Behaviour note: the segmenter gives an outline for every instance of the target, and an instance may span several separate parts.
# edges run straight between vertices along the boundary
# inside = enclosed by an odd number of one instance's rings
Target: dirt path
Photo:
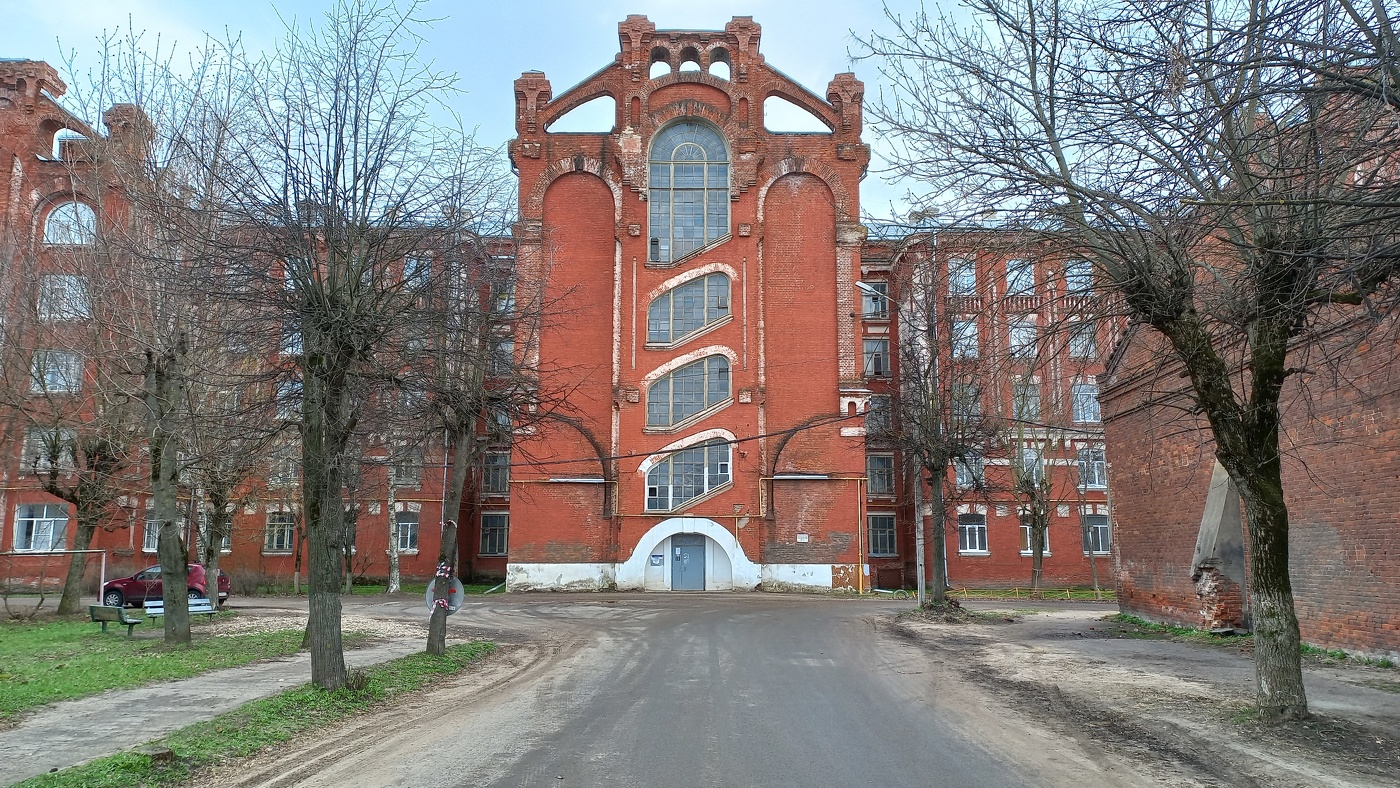
[[[1395,733],[1400,719],[1400,695],[1383,687],[1396,671],[1367,668],[1308,668],[1308,691],[1317,716],[1314,720],[1273,728],[1247,722],[1252,698],[1252,664],[1246,656],[1210,646],[1124,638],[1124,627],[1105,621],[1098,610],[1072,610],[1007,614],[1015,623],[997,620],[967,623],[946,623],[901,616],[890,626],[937,657],[959,662],[963,673],[1021,717],[1036,720],[1082,745],[1083,751],[1126,756],[1148,774],[1172,775],[1204,785],[1239,786],[1357,786],[1400,785],[1400,744]]]

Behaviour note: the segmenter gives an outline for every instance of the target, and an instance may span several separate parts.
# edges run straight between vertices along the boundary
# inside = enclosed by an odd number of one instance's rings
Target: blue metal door
[[[672,557],[672,590],[705,590],[705,536],[690,534],[679,534],[671,537]]]

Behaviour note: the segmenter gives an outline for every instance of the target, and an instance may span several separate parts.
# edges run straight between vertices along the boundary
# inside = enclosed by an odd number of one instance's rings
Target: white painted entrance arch
[[[670,537],[677,534],[700,534],[707,537],[706,590],[753,590],[761,581],[761,567],[746,556],[732,533],[720,524],[707,518],[677,517],[664,520],[647,531],[638,542],[634,551],[626,561],[617,566],[616,581],[618,589],[639,590],[670,590],[672,552],[669,548]],[[660,565],[652,566],[652,555],[661,555]]]

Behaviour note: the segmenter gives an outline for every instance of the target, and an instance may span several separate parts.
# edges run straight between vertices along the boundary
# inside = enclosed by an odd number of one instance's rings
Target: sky
[[[834,73],[853,71],[865,81],[867,98],[878,94],[878,75],[873,62],[853,62],[850,56],[858,47],[851,35],[891,29],[880,0],[630,0],[539,0],[529,3],[494,0],[429,0],[424,14],[433,20],[421,54],[442,70],[456,73],[463,92],[452,104],[468,128],[477,128],[477,142],[494,147],[514,137],[512,82],[525,70],[541,70],[549,77],[556,96],[612,61],[618,49],[617,25],[630,13],[644,13],[661,29],[720,29],[735,15],[751,15],[762,27],[761,50],[769,63],[821,96]],[[103,31],[125,30],[129,23],[152,46],[158,35],[162,45],[181,49],[198,45],[208,33],[217,37],[238,32],[250,50],[270,49],[282,34],[286,21],[319,19],[331,0],[64,0],[60,14],[53,0],[7,0],[6,23],[0,26],[0,58],[26,58],[50,61],[66,81],[72,81],[65,65],[72,56],[80,74],[91,64]],[[866,139],[876,145],[877,158],[861,187],[863,210],[882,219],[908,213],[904,195],[917,184],[888,184],[880,172],[879,145],[867,126]],[[917,10],[919,0],[893,0],[890,5],[905,14]]]

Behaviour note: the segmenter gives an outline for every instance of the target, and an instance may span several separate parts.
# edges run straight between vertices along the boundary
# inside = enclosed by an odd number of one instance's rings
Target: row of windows
[[[1076,451],[1077,487],[1088,489],[1103,489],[1108,486],[1104,448],[1085,448]],[[893,456],[886,454],[869,454],[867,458],[867,489],[870,496],[893,496],[896,492],[896,481]],[[964,489],[985,489],[985,458],[977,452],[952,460],[957,486]],[[1038,448],[1022,447],[1016,473],[1023,480],[1037,484],[1043,480],[1046,459]]]
[[[948,408],[953,421],[976,421],[983,416],[981,388],[975,384],[957,383],[950,386]],[[1028,422],[1038,422],[1042,416],[1040,383],[1023,379],[1012,382],[1012,418]],[[1097,383],[1073,383],[1071,387],[1070,417],[1074,423],[1097,423],[1102,420]],[[866,419],[866,433],[874,439],[891,428],[889,400],[886,396],[871,397]]]
[[[1037,324],[1027,320],[1014,320],[1007,325],[1007,348],[1012,358],[1029,360],[1036,357],[1044,337],[1039,333]],[[979,358],[981,353],[977,318],[952,320],[949,346],[952,357],[963,359]],[[1092,359],[1098,356],[1096,325],[1091,320],[1072,322],[1068,327],[1067,349],[1071,358]],[[868,337],[863,340],[864,372],[865,377],[882,377],[890,374],[890,339]]]
[[[958,549],[961,554],[989,555],[986,516],[978,514],[963,514],[958,517],[959,540]],[[1111,548],[1111,533],[1107,515],[1087,515],[1082,515],[1081,549],[1084,554],[1107,554]],[[1025,555],[1033,554],[1033,528],[1023,521],[1020,525],[1020,554]],[[1046,555],[1051,555],[1050,535],[1048,527],[1042,533],[1042,552]]]
[[[44,552],[64,549],[69,516],[67,504],[30,504],[19,506],[16,511],[13,550],[20,552]],[[265,554],[289,553],[296,549],[297,518],[294,512],[273,512],[268,515],[262,548]],[[482,515],[481,536],[478,555],[493,556],[506,554],[510,514],[503,512],[489,512]],[[397,546],[400,551],[413,552],[419,550],[419,516],[418,512],[404,511],[394,515]],[[142,542],[142,552],[157,552],[159,530],[157,521],[149,517],[145,521]],[[223,552],[231,551],[231,536],[226,535],[221,546]]]
[[[974,260],[966,257],[954,257],[949,259],[947,269],[949,296],[974,296],[978,294],[977,271]],[[1036,264],[1034,260],[1022,258],[1006,261],[1006,296],[1030,296],[1035,294],[1036,282]],[[1087,296],[1093,293],[1093,270],[1089,260],[1073,259],[1065,262],[1063,283],[1065,294],[1075,296]]]

